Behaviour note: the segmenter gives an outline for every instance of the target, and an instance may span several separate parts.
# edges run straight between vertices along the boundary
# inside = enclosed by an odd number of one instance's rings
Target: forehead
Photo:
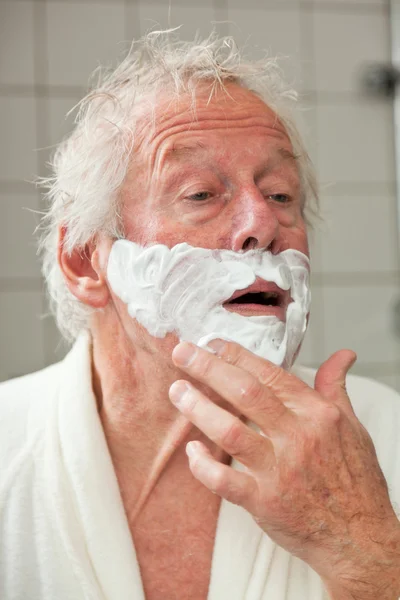
[[[155,155],[162,151],[168,153],[168,158],[178,158],[185,155],[187,147],[182,138],[193,137],[197,139],[209,135],[216,141],[226,141],[227,136],[238,135],[244,138],[250,135],[253,139],[259,136],[266,136],[278,140],[280,145],[290,151],[291,145],[286,130],[274,111],[254,93],[235,84],[230,83],[223,89],[212,92],[211,86],[204,84],[199,85],[194,95],[185,93],[178,97],[166,93],[158,99],[151,115],[144,112],[138,124],[137,133],[137,152],[140,156],[143,152]],[[197,148],[201,148],[200,141]]]

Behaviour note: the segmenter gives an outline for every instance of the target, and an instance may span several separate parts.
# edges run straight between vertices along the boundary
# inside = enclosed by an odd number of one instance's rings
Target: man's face
[[[301,208],[301,194],[298,170],[289,138],[273,112],[254,94],[231,83],[228,87],[229,96],[224,92],[217,92],[209,102],[210,88],[203,86],[196,95],[196,107],[194,115],[190,96],[184,96],[178,101],[167,96],[159,102],[156,111],[156,125],[154,129],[149,125],[150,114],[140,122],[136,153],[122,191],[123,209],[122,215],[126,238],[142,245],[161,243],[171,248],[182,241],[196,247],[239,251],[257,248],[268,249],[275,254],[288,249],[296,249],[308,255],[307,235]],[[120,314],[125,312],[119,300],[114,295],[114,301]],[[129,332],[136,325],[125,322]]]
[[[209,103],[209,88],[200,89],[196,97],[196,111],[194,120],[190,97],[182,97],[178,103],[169,97],[158,104],[155,130],[146,136],[146,124],[141,125],[141,140],[123,190],[123,220],[127,238],[143,245],[156,242],[163,243],[170,247],[184,241],[194,246],[239,251],[248,247],[269,248],[275,253],[292,248],[308,254],[306,229],[301,210],[300,181],[291,143],[284,129],[272,111],[254,94],[235,85],[228,85],[228,94],[219,91]]]

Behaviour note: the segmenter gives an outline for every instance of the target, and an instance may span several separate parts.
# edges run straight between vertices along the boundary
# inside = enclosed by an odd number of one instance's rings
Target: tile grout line
[[[74,98],[78,95],[82,95],[87,92],[87,88],[79,85],[47,84],[38,83],[32,84],[14,84],[0,83],[0,97],[38,97],[47,98],[48,96],[61,98],[68,97]],[[353,104],[370,106],[381,102],[380,99],[372,99],[362,94],[358,91],[346,90],[336,91],[338,92],[313,89],[303,89],[299,94],[301,102],[307,102],[316,103],[320,105],[353,105]],[[222,9],[221,0],[216,0],[216,10],[217,15]],[[224,21],[227,19],[215,19],[218,21]],[[130,40],[132,36],[129,33],[127,37]],[[35,1],[39,4],[39,0]]]
[[[315,289],[315,277],[312,273],[312,281],[314,288],[314,292],[318,294],[318,326],[316,330],[319,334],[314,333],[313,338],[314,345],[317,355],[324,356],[326,343],[325,316],[324,296],[323,292],[324,288],[324,275],[320,277],[318,293]],[[317,79],[315,63],[315,43],[314,20],[314,1],[307,2],[308,11],[307,29],[306,31],[308,55],[310,60],[308,75],[310,79],[309,84],[315,88]],[[316,109],[311,113],[311,126],[315,136],[314,142],[316,155],[318,154],[318,142],[317,119]],[[313,303],[311,300],[311,315]],[[319,104],[316,101],[316,106]],[[301,34],[304,36],[304,32]],[[304,27],[304,18],[303,25]]]
[[[353,0],[345,2],[341,2],[333,0],[329,0],[316,4],[316,9],[324,12],[339,12],[347,14],[351,12],[356,14],[385,12],[389,10],[389,6],[387,2],[382,3],[380,2],[373,3],[367,2],[360,3]],[[278,9],[282,11],[290,10],[294,8],[306,8],[313,4],[313,0],[288,0],[284,2],[281,0],[269,0],[269,3],[263,6],[263,10],[274,10]],[[54,4],[94,4],[98,3],[103,4],[124,4],[125,0],[49,0]],[[247,2],[246,8],[250,11],[254,9],[256,10],[260,8],[258,1],[252,2],[251,0]],[[174,5],[178,7],[183,7],[187,6],[186,0],[175,0]],[[147,4],[160,4],[159,0],[147,0]],[[22,2],[27,0],[12,0],[15,2]],[[42,0],[31,0],[34,4]],[[0,0],[0,7],[1,5],[3,0]]]
[[[35,66],[34,77],[36,86],[35,91],[36,113],[36,131],[38,150],[38,174],[42,176],[46,175],[43,163],[44,149],[49,143],[49,102],[50,98],[49,91],[49,79],[47,55],[47,0],[35,0],[34,5],[34,62]],[[45,364],[50,364],[51,362],[46,333],[46,328],[44,322],[44,318],[42,318],[40,323],[41,327],[42,337],[43,357]],[[48,313],[47,297],[44,291],[45,285],[42,284],[41,311],[41,317]],[[42,197],[39,204],[41,210],[44,208]],[[40,96],[36,93],[39,85],[42,92]]]
[[[135,38],[136,40],[138,36],[137,34],[139,30],[139,2],[130,0],[125,0],[124,3],[125,23],[124,24],[124,33],[126,40],[131,43]]]
[[[340,288],[363,288],[371,286],[371,280],[373,280],[373,285],[398,285],[400,281],[400,273],[396,271],[379,272],[373,271],[361,273],[359,272],[327,272],[313,271],[311,276],[312,286],[315,288],[321,288],[321,289],[333,287]]]
[[[38,277],[0,277],[0,293],[15,293],[38,292],[42,292],[43,290],[44,282],[42,278]]]
[[[228,21],[229,17],[228,7],[227,0],[213,0],[213,6],[215,21],[218,25],[218,34],[226,36],[230,34],[230,30]]]
[[[41,83],[27,84],[14,84],[0,83],[0,96],[5,97],[11,96],[30,97],[39,97],[44,98],[48,96],[49,94],[54,97],[59,97],[63,98],[70,95],[74,99],[76,95],[83,94],[86,90],[82,86],[58,85],[55,84],[51,85]],[[37,3],[40,0],[36,0]]]

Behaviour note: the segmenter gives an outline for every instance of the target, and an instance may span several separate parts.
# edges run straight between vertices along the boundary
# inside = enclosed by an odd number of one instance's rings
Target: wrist
[[[378,600],[400,600],[400,563],[396,572],[391,575],[379,573],[373,579],[369,573],[368,577],[356,576],[344,576],[333,582],[324,580],[324,584],[329,596],[330,600]]]
[[[331,600],[383,600],[400,600],[400,523],[391,533],[378,541],[370,539],[370,543],[361,547],[355,544],[352,559],[342,557],[328,575],[322,575],[322,579],[329,594]]]

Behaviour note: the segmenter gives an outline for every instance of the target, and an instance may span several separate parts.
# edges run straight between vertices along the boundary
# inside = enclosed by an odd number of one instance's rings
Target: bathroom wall
[[[247,0],[245,4],[237,0],[174,0],[171,8],[167,2],[122,0],[0,0],[0,380],[38,369],[59,359],[66,352],[48,311],[32,234],[43,206],[39,194],[30,182],[36,174],[45,175],[48,156],[72,125],[72,117],[65,119],[65,114],[84,94],[90,72],[101,62],[113,63],[128,41],[153,27],[184,24],[182,37],[192,37],[197,29],[206,35],[216,20],[219,32],[233,34],[240,44],[247,44],[249,54],[259,55],[258,47],[281,57],[284,71],[301,93],[299,118],[320,178],[322,220],[312,234],[313,306],[311,323],[301,356],[302,363],[317,367],[332,351],[346,346],[358,351],[359,359],[354,371],[378,379],[400,390],[400,343],[393,333],[392,306],[400,295],[399,258],[397,242],[392,108],[390,100],[366,96],[361,87],[363,69],[368,63],[389,61],[389,6],[387,0]]]

